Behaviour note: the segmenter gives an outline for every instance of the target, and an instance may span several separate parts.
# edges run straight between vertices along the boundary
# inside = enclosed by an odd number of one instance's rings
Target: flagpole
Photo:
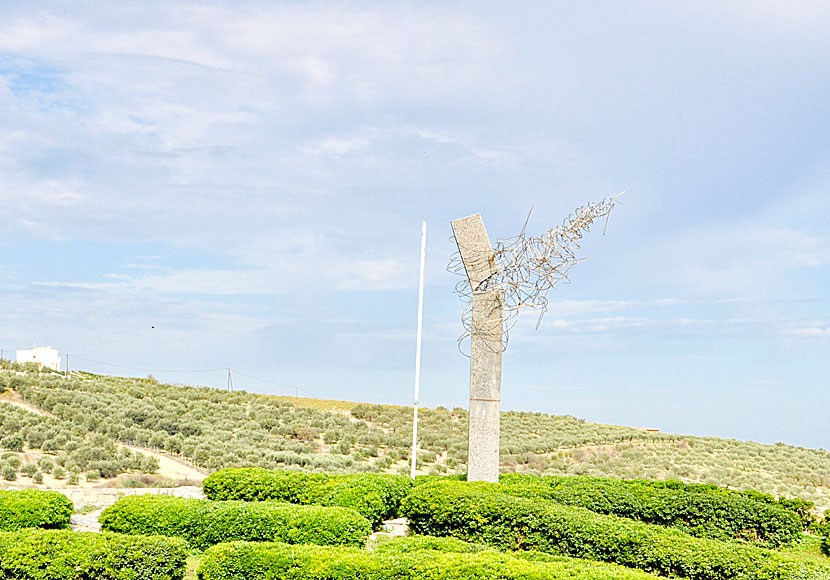
[[[420,376],[421,356],[422,329],[423,307],[424,275],[426,236],[427,223],[423,220],[422,227],[419,286],[418,313],[417,325],[416,340],[415,386],[414,391],[413,416],[413,434],[411,458],[411,479],[415,478],[417,458],[418,407],[419,403]]]

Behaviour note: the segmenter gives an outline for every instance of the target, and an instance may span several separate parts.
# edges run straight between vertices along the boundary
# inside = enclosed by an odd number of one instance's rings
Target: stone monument
[[[597,204],[589,204],[578,209],[564,221],[563,225],[549,230],[540,237],[526,236],[524,228],[519,235],[506,241],[497,241],[495,248],[490,244],[480,213],[455,220],[451,224],[458,252],[453,258],[448,269],[466,277],[455,289],[465,302],[464,324],[465,332],[460,341],[470,335],[470,388],[467,480],[497,482],[499,474],[499,444],[502,356],[507,340],[507,332],[522,308],[541,309],[540,320],[547,307],[546,292],[557,283],[567,280],[568,271],[577,261],[575,251],[584,232],[589,230],[595,219],[607,218],[616,203],[616,195]]]
[[[479,213],[450,222],[473,294],[472,313],[469,422],[468,441],[468,481],[498,481],[499,469],[499,443],[502,355],[503,293],[502,289],[482,289],[495,273],[494,253]]]

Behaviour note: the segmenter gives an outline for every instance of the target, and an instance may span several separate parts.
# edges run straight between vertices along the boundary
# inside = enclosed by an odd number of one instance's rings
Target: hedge
[[[0,492],[0,530],[10,531],[25,528],[67,528],[74,509],[73,503],[64,495],[54,491],[32,490],[9,490]]]
[[[466,541],[483,543],[507,550],[533,550],[615,563],[666,576],[676,576],[698,580],[737,580],[830,579],[830,567],[814,562],[804,562],[771,550],[750,545],[693,537],[677,530],[614,516],[599,514],[583,508],[562,505],[537,499],[518,498],[501,492],[499,484],[445,482],[421,485],[414,489],[402,504],[402,512],[409,520],[413,532],[431,535],[453,536]]]
[[[99,518],[102,529],[127,534],[145,534],[184,537],[193,547],[201,549],[220,542],[233,540],[276,541],[330,545],[364,546],[372,528],[367,519],[353,510],[339,507],[302,506],[274,502],[212,501],[164,496],[143,495],[123,497],[104,510]]]
[[[342,475],[311,473],[253,468],[236,468],[217,471],[204,480],[203,489],[207,498],[214,500],[244,500],[249,501],[280,500],[298,504],[311,504],[353,508],[367,518],[377,528],[383,520],[397,517],[400,502],[413,486],[412,480],[405,476],[374,474],[350,474]]]
[[[21,530],[14,532],[0,532],[0,578],[9,579],[34,580],[183,580],[186,563],[186,541],[176,538],[126,536],[108,533],[78,532],[67,530]]]
[[[754,499],[748,495],[710,486],[660,483],[593,477],[544,477],[510,474],[499,479],[505,493],[527,498],[542,498],[566,505],[583,507],[598,513],[610,514],[665,526],[675,527],[694,536],[723,540],[739,538],[777,547],[791,542],[802,536],[803,526],[801,518],[791,511],[776,503],[768,503]]]
[[[572,580],[576,578],[587,580],[656,580],[655,576],[641,572],[607,564],[543,555],[537,560],[519,558],[492,550],[470,551],[459,549],[449,552],[433,549],[398,549],[396,544],[370,552],[361,549],[308,546],[293,546],[275,543],[232,542],[217,545],[206,551],[197,572],[198,580],[281,580],[285,578],[296,580],[473,580],[484,578],[496,578],[502,580]]]

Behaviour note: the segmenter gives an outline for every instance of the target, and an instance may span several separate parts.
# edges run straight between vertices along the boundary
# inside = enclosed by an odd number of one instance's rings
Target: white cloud
[[[830,337],[830,327],[805,327],[803,328],[797,328],[786,331],[787,334],[798,337],[811,338],[821,338]]]

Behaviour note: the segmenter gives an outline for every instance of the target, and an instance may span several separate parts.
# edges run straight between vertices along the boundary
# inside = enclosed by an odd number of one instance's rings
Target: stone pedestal
[[[484,481],[497,482],[499,473],[500,398],[501,388],[502,358],[503,294],[500,290],[475,292],[473,299],[473,321],[471,342],[470,396],[469,422],[468,481]]]

